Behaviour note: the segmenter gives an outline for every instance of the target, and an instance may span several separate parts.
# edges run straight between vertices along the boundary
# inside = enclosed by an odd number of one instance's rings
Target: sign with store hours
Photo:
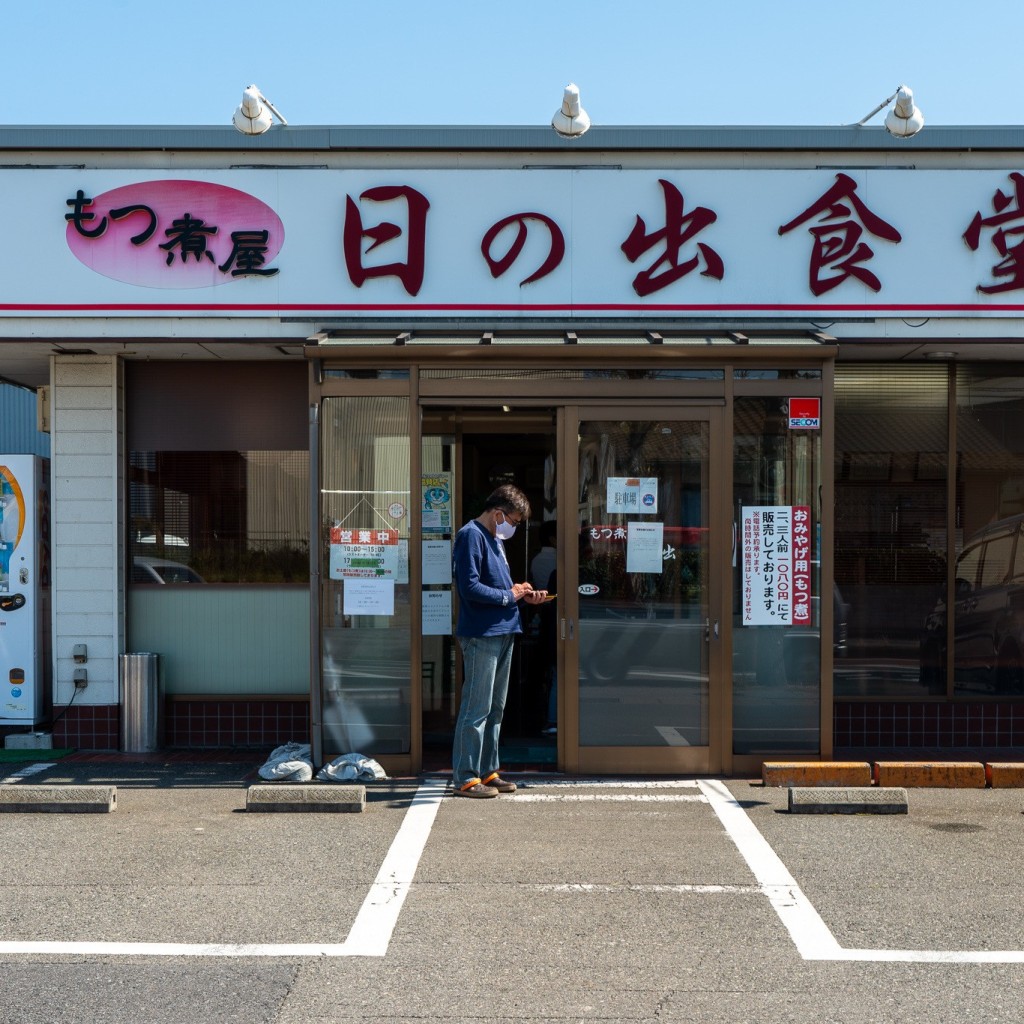
[[[333,527],[330,532],[330,547],[329,574],[331,579],[396,579],[398,575],[400,550],[398,530],[388,529],[350,529],[342,527]]]

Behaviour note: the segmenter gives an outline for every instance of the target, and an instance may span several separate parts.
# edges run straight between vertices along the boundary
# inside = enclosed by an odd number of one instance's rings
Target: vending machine
[[[49,691],[51,675],[50,626],[49,474],[47,461],[35,455],[0,455],[0,725],[23,725],[31,728],[44,717],[44,697]]]

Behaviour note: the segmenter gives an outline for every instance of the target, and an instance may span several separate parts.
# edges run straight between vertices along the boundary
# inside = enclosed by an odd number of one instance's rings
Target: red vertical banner
[[[793,516],[792,539],[793,563],[792,581],[793,603],[793,614],[792,621],[794,625],[810,625],[812,621],[811,609],[812,565],[812,529],[810,509],[808,506],[794,506],[792,510]]]

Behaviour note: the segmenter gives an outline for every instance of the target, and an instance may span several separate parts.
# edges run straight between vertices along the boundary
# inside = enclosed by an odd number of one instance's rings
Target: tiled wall
[[[161,746],[168,748],[198,748],[252,746],[275,746],[289,741],[309,742],[309,701],[262,700],[258,701],[203,700],[199,701],[177,700],[164,703]],[[57,748],[69,747],[79,750],[118,750],[120,746],[119,709],[116,705],[71,706],[53,727],[53,745]],[[55,708],[55,717],[63,709]]]
[[[937,702],[888,702],[836,703],[833,711],[835,748],[912,748],[1024,747],[1024,703],[996,701],[955,703]]]
[[[310,742],[309,706],[308,701],[290,701],[270,700],[248,701],[212,700],[199,701],[175,700],[166,704],[164,743],[169,747],[275,746],[288,742]]]
[[[835,748],[913,748],[1024,747],[1024,702],[883,702],[837,703],[833,710]],[[163,746],[170,748],[197,748],[247,746],[275,746],[289,741],[310,742],[308,701],[174,700],[164,705]],[[71,706],[53,728],[53,746],[89,750],[119,750],[119,710],[117,706]]]
[[[54,748],[72,748],[78,750],[115,750],[119,748],[119,707],[115,705],[73,705],[65,709],[54,707],[54,717],[61,716],[53,725],[52,740]]]

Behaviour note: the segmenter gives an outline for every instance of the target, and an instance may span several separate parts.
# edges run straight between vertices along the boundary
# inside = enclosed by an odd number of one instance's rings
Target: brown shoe
[[[516,792],[517,788],[515,783],[501,778],[497,773],[493,773],[482,783],[488,787],[492,787],[500,793],[510,794]]]
[[[490,798],[497,797],[499,790],[489,785],[484,785],[478,778],[470,781],[460,788],[453,789],[453,796],[473,798]]]

